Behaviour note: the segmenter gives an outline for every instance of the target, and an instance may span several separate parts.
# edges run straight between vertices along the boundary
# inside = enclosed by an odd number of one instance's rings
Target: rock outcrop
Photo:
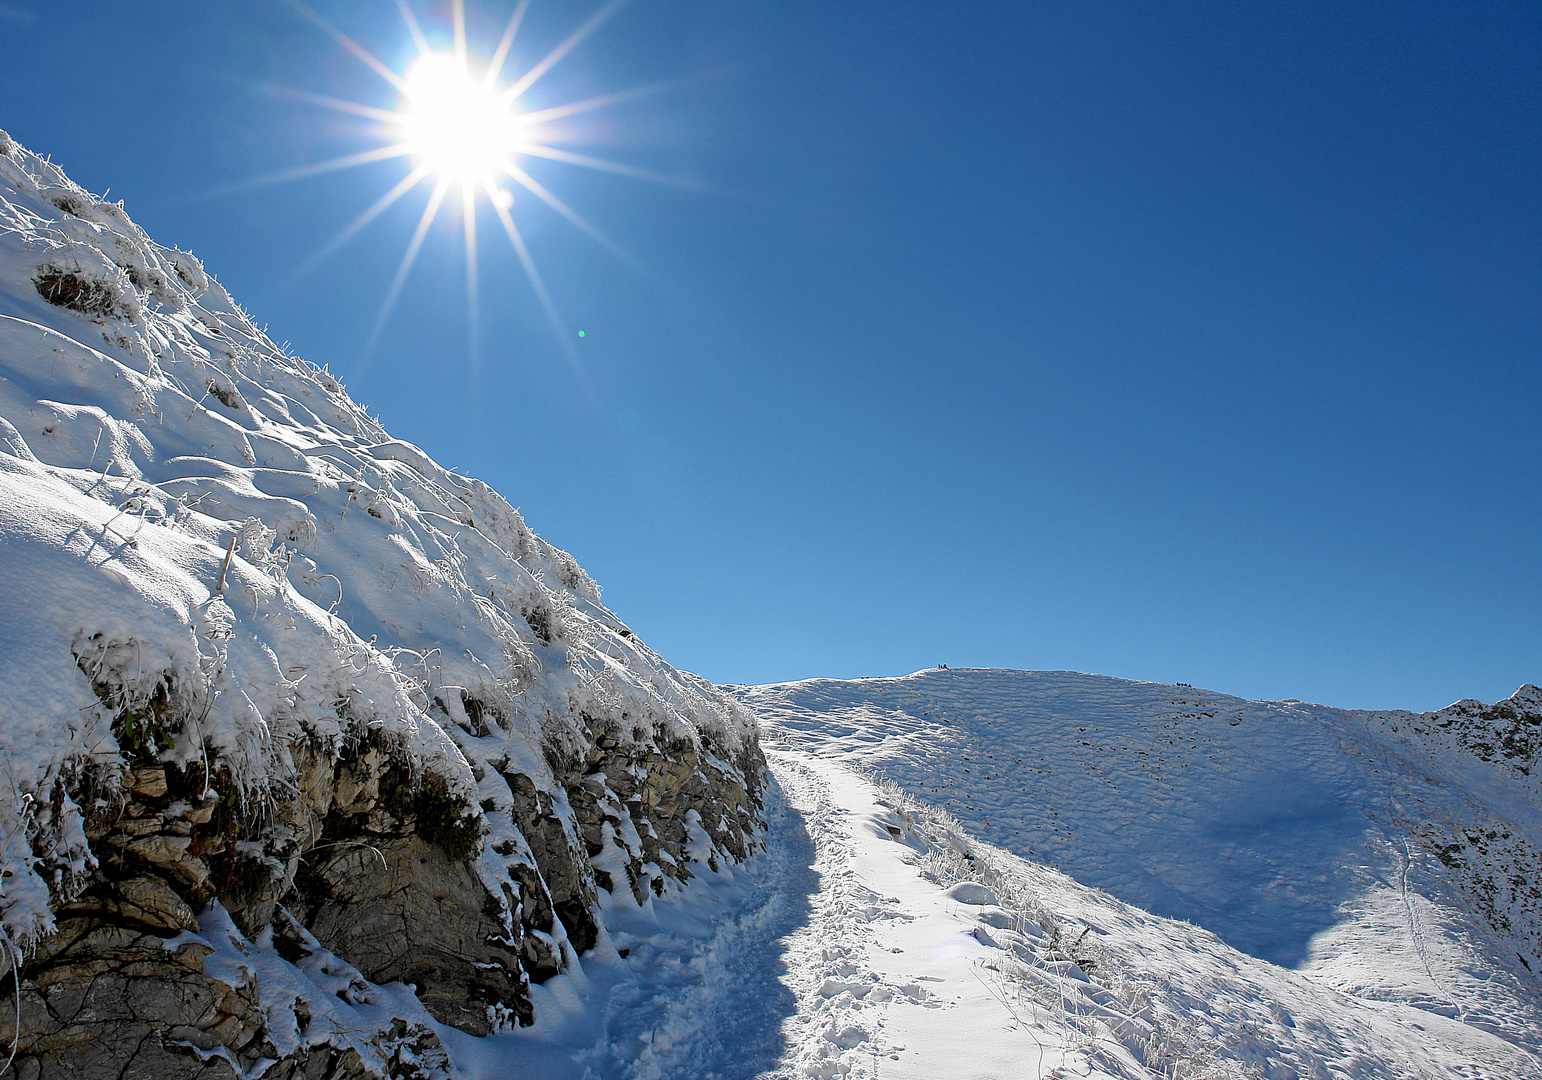
[[[457,1071],[433,1024],[481,1035],[532,1022],[531,985],[559,976],[600,943],[609,905],[645,905],[756,850],[764,769],[751,714],[705,682],[666,665],[600,603],[599,590],[571,557],[546,543],[487,485],[443,470],[417,448],[393,439],[325,373],[273,346],[192,256],[152,243],[127,217],[0,133],[0,685],[8,711],[0,731],[9,802],[0,797],[1,996],[20,1005],[0,1012],[0,1036],[14,1077],[452,1077]]]
[[[1508,698],[1491,704],[1467,698],[1437,711],[1419,714],[1373,714],[1376,724],[1408,746],[1412,759],[1407,775],[1390,780],[1396,795],[1389,810],[1412,837],[1441,863],[1452,887],[1497,933],[1520,944],[1513,956],[1527,973],[1542,976],[1542,852],[1532,823],[1542,818],[1542,689],[1527,683]],[[1451,762],[1465,762],[1468,775],[1447,778],[1489,796],[1471,800],[1459,815],[1429,803],[1427,776],[1449,770]]]

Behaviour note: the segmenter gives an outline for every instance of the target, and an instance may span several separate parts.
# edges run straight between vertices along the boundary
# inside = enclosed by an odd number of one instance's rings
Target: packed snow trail
[[[748,862],[639,907],[617,903],[609,912],[614,934],[584,959],[581,972],[553,980],[538,991],[536,1028],[480,1040],[443,1032],[457,1065],[477,1080],[527,1075],[578,1080],[907,1080],[1084,1077],[1105,1080],[1292,1078],[1339,1080],[1542,1080],[1542,1058],[1466,1022],[1400,1002],[1366,1000],[1235,950],[1203,928],[1153,915],[971,836],[960,824],[888,783],[858,773],[829,751],[773,724],[764,745],[775,780],[768,801],[767,849]]]
[[[1090,1045],[1050,1010],[1015,1000],[993,963],[1026,920],[982,900],[994,899],[983,887],[965,882],[950,890],[922,876],[917,865],[949,842],[940,831],[923,831],[873,782],[828,759],[793,747],[767,745],[767,756],[779,784],[802,812],[815,842],[820,885],[809,923],[784,939],[786,964],[801,1007],[788,1029],[788,1050],[770,1078],[886,1077],[895,1080],[980,1080],[1056,1073],[1096,1078],[1144,1076],[1127,1049],[1120,1044]],[[1056,971],[1056,1001],[1081,1000],[1094,1010],[1085,979]],[[997,923],[994,942],[978,916]]]
[[[1074,1075],[1096,1078],[1145,1077],[1125,1050],[1073,1048],[1086,1040],[1051,1022],[1024,1022],[1034,1008],[1008,1000],[1000,976],[987,966],[999,949],[980,940],[979,907],[960,903],[913,865],[926,843],[910,833],[870,780],[799,750],[768,748],[775,781],[767,800],[767,849],[741,866],[702,874],[698,886],[637,906],[621,894],[607,911],[612,934],[583,959],[581,972],[555,978],[536,991],[536,1027],[477,1040],[440,1027],[456,1065],[476,1080],[533,1074],[556,1080],[787,1080],[860,1078],[992,1080],[1071,1068]],[[1116,1068],[1097,1067],[1095,1058],[1112,1053]],[[1055,997],[1081,993],[1085,979]]]

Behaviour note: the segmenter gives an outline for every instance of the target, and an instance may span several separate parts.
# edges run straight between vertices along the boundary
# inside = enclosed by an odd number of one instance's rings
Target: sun
[[[290,0],[291,5],[387,82],[397,93],[395,109],[353,102],[299,90],[282,91],[318,105],[375,120],[382,144],[375,148],[262,178],[257,182],[289,180],[392,159],[409,160],[410,170],[301,266],[294,277],[307,273],[409,192],[428,183],[427,201],[364,347],[365,359],[375,346],[433,224],[447,199],[458,197],[463,222],[469,327],[475,349],[478,302],[478,209],[486,204],[510,242],[555,334],[571,354],[572,345],[513,216],[513,188],[523,188],[624,261],[636,266],[619,248],[525,170],[522,159],[536,157],[675,185],[673,178],[553,146],[552,123],[664,88],[654,85],[527,112],[519,106],[521,96],[626,2],[609,0],[541,59],[523,71],[508,70],[511,46],[531,0],[518,0],[495,47],[481,53],[467,37],[464,0],[451,0],[453,50],[433,49],[407,0],[396,0],[405,28],[417,50],[401,74],[332,25],[301,0]]]
[[[432,174],[455,183],[487,187],[501,182],[519,144],[519,117],[514,107],[482,79],[474,78],[465,64],[450,54],[430,53],[420,56],[408,70],[399,111],[401,144]]]

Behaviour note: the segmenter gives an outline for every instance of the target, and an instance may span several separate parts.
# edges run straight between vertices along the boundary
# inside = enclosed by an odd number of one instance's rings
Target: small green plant
[[[165,685],[160,685],[141,709],[125,708],[113,721],[113,732],[123,753],[130,758],[155,760],[161,753],[173,749],[174,741],[168,729],[169,697]]]
[[[416,830],[419,836],[438,847],[454,862],[464,862],[475,854],[481,838],[481,821],[468,813],[470,807],[465,798],[451,793],[443,777],[428,775],[413,797],[413,810],[416,817]]]

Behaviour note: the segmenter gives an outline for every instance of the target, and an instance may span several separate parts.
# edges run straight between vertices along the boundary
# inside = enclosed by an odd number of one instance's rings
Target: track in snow
[[[1090,1070],[1086,1054],[1062,1049],[1072,1038],[1018,1021],[986,964],[999,950],[981,943],[970,909],[953,901],[914,866],[917,851],[890,835],[897,819],[869,780],[801,751],[766,747],[775,781],[768,786],[766,848],[745,864],[716,874],[703,873],[685,893],[644,906],[614,903],[608,912],[611,932],[574,976],[559,976],[536,990],[537,1027],[478,1041],[444,1031],[457,1063],[475,1080],[530,1074],[549,1080],[931,1080],[940,1075],[969,1080],[1021,1075],[1024,1061],[1048,1068],[1071,1064],[1081,1076],[1123,1078],[1139,1072]]]
[[[1066,1076],[1120,1080],[1180,1077],[1349,1080],[1542,1080],[1542,1061],[1533,1050],[1436,1001],[1385,1000],[1371,981],[1359,990],[1241,953],[1201,927],[1147,913],[1042,865],[981,841],[904,794],[852,771],[860,755],[815,738],[807,721],[794,729],[771,723],[762,738],[775,781],[768,786],[766,848],[742,866],[700,875],[687,890],[640,907],[614,899],[608,911],[612,935],[582,962],[582,970],[537,988],[537,1028],[488,1040],[448,1039],[472,1080],[536,1074],[548,1080],[988,1080]],[[977,906],[922,875],[939,876],[938,852],[969,849],[974,875],[995,883],[1003,906]],[[1389,865],[1384,914],[1421,939],[1424,898]],[[1381,958],[1364,940],[1340,943],[1374,968]],[[1421,966],[1418,981],[1443,998],[1431,972]],[[928,782],[958,782],[926,772]]]

